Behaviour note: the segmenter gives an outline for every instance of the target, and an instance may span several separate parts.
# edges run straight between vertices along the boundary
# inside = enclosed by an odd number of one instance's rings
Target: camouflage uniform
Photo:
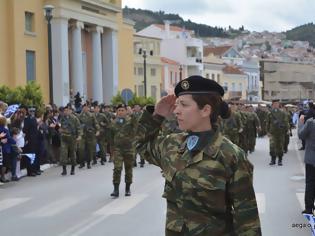
[[[98,137],[97,138],[97,142],[99,146],[100,150],[100,155],[102,164],[105,160],[106,161],[106,148],[107,143],[106,136],[106,131],[107,131],[111,121],[108,119],[104,113],[98,113],[95,113],[95,117],[100,127],[100,133]]]
[[[93,158],[95,154],[96,148],[96,135],[95,137],[96,132],[100,129],[96,119],[93,113],[87,112],[83,112],[78,116],[83,131],[83,135],[82,138],[79,143],[79,159],[81,167],[83,166],[86,159],[88,166],[88,168],[90,168],[90,163]]]
[[[123,164],[125,169],[125,184],[132,184],[132,171],[134,162],[135,148],[134,143],[132,142],[135,138],[136,130],[138,122],[135,117],[119,118],[118,117],[112,122],[111,129],[113,136],[113,159],[114,163],[113,178],[113,184],[119,185],[120,184],[122,168]]]
[[[228,119],[224,119],[223,122],[223,134],[230,140],[235,144],[238,146],[240,146],[239,141],[239,132],[243,130],[243,126],[240,113],[238,112],[232,112],[230,117]]]
[[[243,129],[239,136],[239,147],[243,149],[247,155],[249,149],[248,138],[248,132],[249,134],[248,125],[248,113],[243,111],[240,111],[241,119],[243,125]]]
[[[260,127],[260,122],[258,117],[256,113],[254,112],[248,112],[248,120],[247,124],[248,132],[247,138],[248,142],[248,148],[249,152],[253,152],[255,149],[256,142],[257,132]]]
[[[268,112],[260,108],[258,109],[257,109],[256,113],[259,119],[261,127],[261,129],[258,135],[260,136],[258,137],[262,137],[266,135],[267,133],[266,127],[267,123],[267,118]]]
[[[284,153],[287,153],[288,149],[288,147],[290,139],[290,135],[292,131],[291,130],[292,123],[291,120],[292,120],[291,117],[291,113],[288,111],[283,111],[286,115],[287,116],[287,120],[289,123],[288,129],[285,134],[284,149]]]
[[[253,168],[251,164],[247,159],[243,151],[227,139],[218,131],[214,132],[208,144],[199,152],[192,155],[186,147],[187,139],[187,133],[172,134],[165,136],[158,136],[160,127],[162,121],[158,118],[145,111],[140,120],[138,129],[139,141],[139,150],[144,151],[151,154],[146,158],[149,162],[158,166],[162,169],[165,176],[165,185],[163,197],[167,199],[166,236],[178,235],[193,236],[208,236],[213,235],[218,236],[227,235],[252,236],[261,235],[260,225],[256,201],[252,181]]]
[[[72,114],[70,115],[65,115],[61,116],[60,121],[59,120],[61,127],[59,130],[61,139],[60,158],[60,164],[63,166],[69,164],[69,158],[72,166],[76,165],[76,140],[80,135],[81,137],[82,133],[80,127],[80,123],[78,119],[73,115]]]
[[[279,160],[278,164],[282,163],[282,159],[284,151],[284,144],[285,134],[289,128],[289,127],[286,114],[279,109],[273,109],[269,112],[267,120],[267,130],[270,135],[270,151],[271,161],[270,165],[275,164],[276,158],[276,157],[280,158],[277,160]]]

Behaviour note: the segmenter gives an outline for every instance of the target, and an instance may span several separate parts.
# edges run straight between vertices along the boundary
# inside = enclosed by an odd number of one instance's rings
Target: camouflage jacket
[[[100,134],[103,135],[106,133],[106,130],[109,126],[111,122],[106,116],[104,113],[95,113],[95,117],[100,127]]]
[[[133,116],[120,120],[122,119],[117,117],[116,118],[116,119],[112,121],[111,126],[111,130],[113,141],[113,145],[116,147],[127,149],[134,149],[134,141],[135,139],[138,122],[137,118]]]
[[[98,123],[96,119],[94,114],[89,112],[82,112],[78,117],[80,121],[81,127],[83,131],[84,136],[89,135],[95,134],[96,132],[100,130],[99,124]]]
[[[76,138],[82,135],[82,131],[81,129],[80,122],[76,116],[71,114],[72,115],[66,116],[67,115],[62,116],[61,115],[59,120],[61,128],[60,126],[60,128],[59,131],[61,135],[70,135],[75,137]]]
[[[220,132],[216,131],[209,144],[205,146],[203,150],[191,157],[191,155],[186,147],[186,141],[187,133],[172,134],[165,136],[159,136],[159,129],[162,121],[145,111],[140,120],[138,130],[138,139],[139,145],[138,151],[146,153],[150,155],[144,155],[147,161],[160,167],[163,171],[165,178],[165,185],[163,197],[167,198],[167,211],[166,228],[172,231],[181,232],[184,224],[188,230],[188,236],[214,235],[218,236],[225,235],[252,236],[261,235],[260,223],[252,180],[253,167],[246,157],[243,151],[223,136]]]
[[[242,119],[240,113],[236,112],[232,112],[230,117],[228,119],[224,119],[223,122],[223,133],[225,134],[229,134],[238,135],[239,131],[243,129]]]
[[[286,113],[285,113],[279,109],[273,109],[268,113],[267,120],[267,131],[272,134],[275,135],[282,135],[289,130],[289,121],[288,121]]]

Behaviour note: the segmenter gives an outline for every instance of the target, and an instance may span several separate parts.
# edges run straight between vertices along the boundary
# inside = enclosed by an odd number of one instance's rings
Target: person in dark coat
[[[37,121],[35,117],[35,110],[26,108],[26,116],[24,120],[23,132],[25,135],[25,145],[23,149],[23,153],[37,153],[38,145],[38,136]],[[30,176],[35,176],[40,174],[40,170],[38,170],[38,157],[36,156],[33,164],[29,163],[25,164],[27,165],[27,175]]]
[[[306,144],[305,147],[305,155],[304,159],[305,165],[305,181],[306,185],[305,190],[305,210],[301,213],[306,214],[313,214],[314,209],[315,191],[315,121],[314,116],[305,121],[305,116],[301,114],[298,127],[298,134],[299,138],[304,139]]]

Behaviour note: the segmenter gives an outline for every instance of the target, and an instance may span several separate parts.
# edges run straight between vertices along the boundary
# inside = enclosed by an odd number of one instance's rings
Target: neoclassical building
[[[0,47],[5,53],[0,56],[0,80],[2,84],[6,84],[12,87],[25,84],[28,80],[36,80],[42,87],[46,103],[49,99],[48,46],[47,25],[43,11],[44,4],[54,5],[53,16],[51,21],[52,37],[52,61],[53,83],[53,101],[58,105],[65,105],[70,99],[71,94],[79,93],[86,99],[91,99],[109,103],[113,95],[124,88],[133,88],[132,80],[127,79],[133,75],[133,27],[132,23],[125,21],[122,16],[121,0],[30,0],[26,1],[12,0],[2,0],[0,4],[0,13],[2,20],[0,24],[1,35],[8,35],[5,39],[0,39]],[[11,49],[7,49],[8,45]]]

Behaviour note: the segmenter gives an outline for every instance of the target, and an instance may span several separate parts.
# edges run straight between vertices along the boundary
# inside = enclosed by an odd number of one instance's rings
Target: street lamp
[[[54,8],[54,6],[50,5],[45,5],[43,9],[44,9],[44,15],[47,21],[48,31],[48,47],[49,65],[49,94],[50,92],[49,99],[51,105],[55,104],[54,103],[53,98],[53,81],[52,62],[52,57],[51,34],[51,21],[53,17],[52,12]]]
[[[146,62],[147,54],[146,49],[144,49],[140,48],[139,51],[139,55],[142,55],[144,60],[143,63],[143,67],[144,79],[143,84],[144,82],[144,96],[147,97],[147,84],[146,69]],[[153,50],[150,50],[150,56],[153,56]]]
[[[182,79],[182,71],[183,69],[181,64],[179,67],[179,72],[180,82]]]

